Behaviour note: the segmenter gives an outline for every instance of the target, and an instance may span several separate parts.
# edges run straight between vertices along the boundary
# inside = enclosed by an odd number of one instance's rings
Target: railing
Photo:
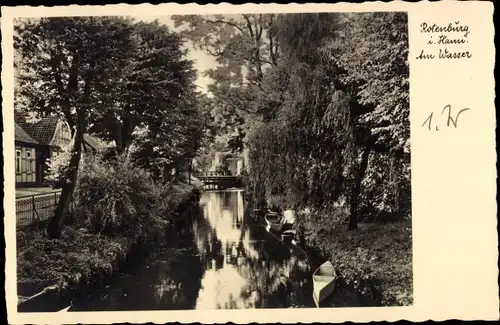
[[[240,189],[243,185],[244,176],[238,175],[234,175],[236,176],[226,174],[217,171],[215,172],[206,172],[200,173],[196,175],[199,180],[203,182],[206,189],[214,189],[221,190],[235,187]]]
[[[228,173],[226,173],[219,171],[210,171],[206,172],[202,172],[195,175],[200,178],[207,177],[227,176],[233,176]]]
[[[195,174],[196,177],[199,178],[219,178],[217,177],[224,178],[242,178],[245,176],[241,175],[233,175],[229,172],[230,173],[226,173],[217,171],[211,171],[207,172],[203,172]]]
[[[60,198],[61,191],[56,192],[33,195],[22,197],[16,199],[16,226],[27,226],[37,222],[44,221],[50,219],[54,213]]]

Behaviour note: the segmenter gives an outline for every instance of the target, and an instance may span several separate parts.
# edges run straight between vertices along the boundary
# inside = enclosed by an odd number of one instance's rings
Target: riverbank
[[[412,230],[411,220],[405,222],[360,224],[357,230],[350,232],[341,232],[331,235],[318,233],[306,237],[305,246],[306,251],[319,263],[329,258],[334,265],[339,277],[336,296],[342,296],[344,301],[340,301],[334,297],[325,303],[330,306],[348,306],[352,304],[368,306],[405,306],[413,304],[412,249]],[[344,298],[351,297],[350,301]]]
[[[75,291],[102,280],[116,272],[127,260],[127,258],[138,246],[151,244],[139,239],[131,239],[121,234],[106,235],[102,234],[95,234],[80,226],[69,224],[65,228],[60,239],[50,239],[45,236],[43,227],[29,230],[23,229],[17,231],[17,282],[19,302],[23,301],[49,287],[58,292],[60,296],[70,295]],[[176,202],[166,202],[175,206],[184,205],[188,202],[197,199],[198,188],[192,185],[180,183],[173,186],[172,191],[176,193],[171,196]]]

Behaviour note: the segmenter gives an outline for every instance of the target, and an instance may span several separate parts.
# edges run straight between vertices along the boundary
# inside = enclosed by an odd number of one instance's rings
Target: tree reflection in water
[[[93,289],[89,292],[75,299],[72,310],[76,311],[123,310],[156,310],[179,309],[194,309],[201,285],[201,281],[205,267],[201,264],[197,248],[193,245],[194,239],[193,233],[188,231],[180,235],[173,231],[166,236],[171,240],[166,243],[159,243],[155,250],[148,255],[144,262],[116,276],[109,285]]]
[[[269,234],[260,226],[244,224],[248,219],[243,217],[243,197],[242,192],[207,192],[202,197],[201,204],[203,215],[193,223],[193,227],[198,249],[203,260],[202,264],[207,266],[198,299],[197,308],[213,309],[218,308],[237,308],[288,307],[294,305],[311,305],[313,300],[309,298],[311,290],[310,275],[307,261],[291,254],[283,244]],[[215,260],[216,267],[212,267],[210,259]]]
[[[238,308],[280,308],[294,306],[313,307],[312,294],[311,271],[305,258],[292,251],[263,228],[250,221],[249,217],[244,215],[243,197],[242,192],[205,192],[199,204],[191,213],[191,222],[180,232],[173,229],[166,234],[167,242],[158,245],[142,264],[122,276],[118,276],[111,285],[95,290],[74,302],[74,311],[111,310],[225,309]]]

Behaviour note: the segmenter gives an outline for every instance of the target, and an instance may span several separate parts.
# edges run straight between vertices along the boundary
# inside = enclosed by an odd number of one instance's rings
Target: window
[[[16,173],[20,173],[21,171],[21,150],[17,150],[16,148]]]
[[[27,162],[27,170],[25,171],[30,172],[31,172],[31,168],[32,166],[31,162],[32,160],[31,151],[28,151],[26,152],[27,156],[26,158]]]
[[[31,149],[30,151],[26,151],[26,170],[29,174],[30,173],[33,171],[32,168],[32,162]]]

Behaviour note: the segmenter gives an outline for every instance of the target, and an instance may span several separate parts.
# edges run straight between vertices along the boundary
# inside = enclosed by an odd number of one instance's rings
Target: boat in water
[[[330,261],[326,261],[315,270],[313,274],[313,298],[316,305],[319,308],[320,303],[326,298],[331,295],[334,290],[336,278],[337,276],[333,265]]]
[[[262,217],[264,217],[267,211],[268,210],[258,209],[254,209],[253,212],[253,217],[254,221],[260,221]]]
[[[285,230],[281,235],[281,237],[283,241],[294,242],[294,239],[296,235],[296,230],[294,229],[287,229],[289,230]]]
[[[59,312],[68,312],[71,307],[73,306],[71,305],[63,309],[58,311]]]
[[[281,214],[268,212],[264,217],[265,221],[266,221],[267,227],[265,227],[269,230],[270,229],[275,231],[280,232],[287,226],[286,219],[285,219],[280,215]]]

